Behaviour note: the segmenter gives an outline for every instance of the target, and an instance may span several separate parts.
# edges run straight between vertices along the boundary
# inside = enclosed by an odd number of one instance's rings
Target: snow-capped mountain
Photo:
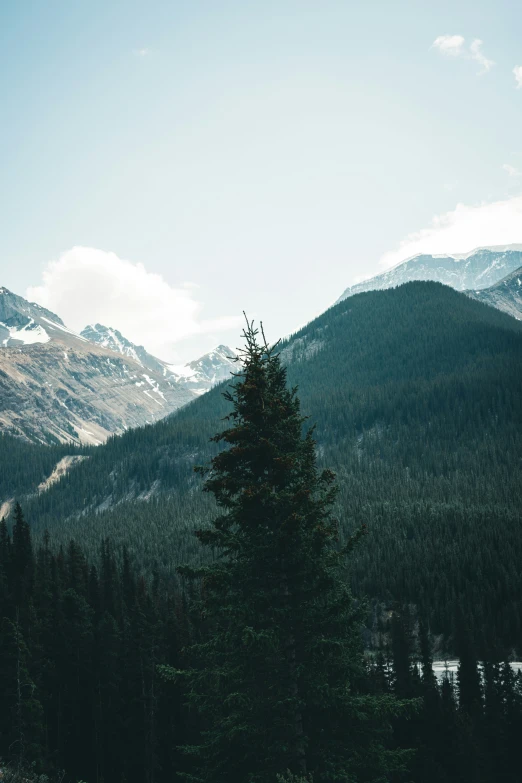
[[[214,385],[230,377],[230,373],[237,369],[235,362],[236,352],[224,345],[220,345],[212,351],[205,354],[198,359],[184,365],[177,365],[171,364],[150,354],[143,346],[139,346],[133,343],[121,334],[118,330],[98,324],[85,327],[80,334],[91,342],[133,359],[147,369],[159,373],[164,377],[181,385],[198,395],[205,392]]]
[[[152,370],[130,356],[117,353],[102,345],[98,345],[67,328],[57,315],[12,293],[5,288],[0,288],[0,432],[8,432],[37,442],[66,441],[93,443],[103,442],[110,435],[162,418],[194,398],[194,392],[163,372]]]
[[[142,346],[133,344],[117,330],[98,324],[87,326],[79,335],[68,328],[59,316],[34,303],[28,301],[4,288],[0,288],[0,433],[7,432],[35,441],[65,441],[101,443],[110,435],[163,418],[230,375],[235,366],[231,358],[236,354],[224,345],[184,366],[174,366],[152,355]]]
[[[83,340],[80,336],[67,328],[60,317],[35,303],[31,303],[11,292],[4,287],[0,287],[0,347],[19,346],[40,343],[46,343],[55,338],[78,340]]]
[[[459,291],[484,289],[490,287],[522,265],[522,245],[509,245],[478,248],[466,254],[439,255],[417,255],[370,279],[347,288],[337,301],[341,301],[357,293],[391,288],[413,280],[436,281],[452,287]]]
[[[226,345],[219,345],[216,349],[185,365],[168,365],[167,370],[198,395],[203,393],[216,384],[231,377],[231,373],[238,371],[237,353]]]
[[[465,292],[471,297],[505,312],[512,316],[518,320],[522,320],[522,266],[517,269],[492,286],[485,289]]]
[[[97,324],[86,326],[80,333],[83,337],[91,342],[128,357],[134,360],[145,368],[158,373],[163,374],[165,363],[159,359],[147,352],[143,345],[136,345],[123,336],[118,330],[97,323]]]

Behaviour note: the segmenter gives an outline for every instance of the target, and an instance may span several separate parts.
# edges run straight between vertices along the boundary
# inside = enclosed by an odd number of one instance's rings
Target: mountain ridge
[[[521,648],[522,574],[518,566],[522,553],[519,502],[522,443],[522,322],[437,282],[414,282],[389,290],[362,293],[336,305],[280,345],[287,367],[289,386],[298,386],[303,413],[315,427],[318,463],[335,471],[340,489],[337,510],[341,543],[364,522],[371,540],[355,553],[351,577],[353,589],[377,600],[415,604],[429,620],[434,633],[450,634],[457,602],[465,606],[478,634],[484,621],[503,644]],[[176,566],[199,556],[194,530],[203,526],[215,509],[193,468],[206,463],[221,445],[208,439],[222,429],[229,407],[222,394],[226,386],[218,386],[161,421],[110,439],[46,490],[23,504],[36,533],[48,529],[55,544],[81,537],[85,545],[97,549],[101,536],[110,536],[116,547],[126,543],[133,558],[149,573],[159,570],[176,580]],[[490,549],[497,551],[502,573],[491,567]],[[499,619],[497,609],[501,594],[506,613]]]
[[[158,373],[190,390],[195,394],[203,394],[216,383],[227,378],[236,360],[236,353],[226,345],[220,345],[194,360],[183,365],[175,365],[150,354],[142,345],[135,344],[122,335],[118,330],[98,324],[85,327],[80,334],[90,341],[133,359],[146,368]]]
[[[501,643],[522,650],[522,574],[517,566],[522,556],[519,499],[522,476],[522,402],[519,391],[522,374],[522,322],[437,282],[412,282],[390,290],[366,292],[335,305],[281,344],[290,386],[298,385],[303,413],[315,427],[318,464],[336,471],[339,488],[337,512],[341,543],[364,522],[370,541],[355,551],[351,579],[354,590],[379,600],[413,603],[428,618],[434,633],[450,634],[457,601],[464,606],[477,634],[485,622]],[[149,574],[158,570],[176,580],[176,565],[199,557],[194,530],[203,526],[215,510],[193,467],[205,464],[221,445],[208,439],[224,428],[223,419],[229,412],[219,385],[161,421],[110,439],[44,491],[25,500],[23,506],[36,534],[48,529],[55,545],[77,537],[94,550],[103,536],[110,536],[116,547],[126,544],[132,557]],[[491,568],[491,548],[496,549],[499,568]],[[500,619],[497,609],[500,599],[506,610]],[[11,480],[9,498],[17,494]]]
[[[490,287],[522,265],[522,245],[512,245],[508,246],[495,246],[478,248],[465,254],[443,255],[417,254],[370,278],[348,287],[338,299],[336,304],[356,294],[374,290],[383,290],[417,280],[439,282],[460,291],[481,289]]]
[[[522,266],[507,275],[496,283],[488,288],[474,291],[466,291],[467,295],[490,306],[505,312],[518,320],[522,320]]]
[[[0,433],[9,433],[33,442],[52,443],[100,444],[111,436],[162,418],[206,391],[229,371],[230,362],[222,357],[212,364],[213,351],[198,360],[200,367],[189,367],[184,374],[176,374],[171,366],[148,353],[142,346],[135,346],[117,331],[98,325],[79,334],[68,328],[57,315],[39,305],[29,302],[2,286],[0,290]],[[213,372],[207,377],[205,361],[206,357]]]

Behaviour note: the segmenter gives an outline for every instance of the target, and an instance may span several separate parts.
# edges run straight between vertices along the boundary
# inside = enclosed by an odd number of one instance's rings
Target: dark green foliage
[[[346,539],[364,520],[368,527],[368,545],[355,551],[351,576],[354,593],[416,605],[434,633],[452,637],[455,610],[459,600],[481,655],[487,636],[504,650],[522,647],[522,528],[520,522],[519,488],[522,484],[522,394],[522,328],[519,322],[439,284],[418,282],[392,290],[356,295],[329,310],[282,345],[290,384],[299,383],[303,411],[315,420],[318,463],[335,469],[340,489],[337,508],[344,509],[341,537]],[[124,542],[150,573],[154,565],[174,577],[175,565],[201,556],[194,542],[193,530],[214,512],[213,502],[197,491],[192,466],[212,457],[221,444],[208,443],[208,432],[216,431],[226,406],[218,387],[166,420],[110,440],[47,492],[29,502],[26,509],[37,529],[52,528],[54,537],[66,542],[71,534],[80,535],[92,551],[102,535],[109,535],[120,547]],[[123,501],[154,487],[158,493],[149,503]],[[119,504],[97,515],[84,512],[117,500]]]
[[[12,582],[12,598],[15,606],[18,610],[25,609],[28,605],[32,592],[34,572],[34,563],[29,526],[25,520],[20,505],[16,503],[14,514],[14,521],[10,551],[9,569]]]
[[[471,718],[482,710],[482,690],[477,658],[469,629],[466,624],[462,613],[458,611],[456,621],[455,637],[456,641],[456,650],[459,657],[459,666],[457,676],[460,708]]]
[[[415,681],[414,672],[416,671],[413,667],[411,657],[411,650],[412,646],[411,639],[410,617],[408,611],[394,613],[392,619],[391,638],[392,636],[392,654],[394,677],[393,688],[398,697],[405,698],[412,698],[415,688]]]
[[[0,692],[1,696],[0,723],[0,732],[2,748],[2,756],[9,754],[16,768],[21,769],[26,762],[31,762],[39,758],[41,750],[42,728],[42,708],[30,671],[30,653],[16,611],[14,620],[4,616],[0,622]]]
[[[401,754],[386,748],[389,720],[407,709],[407,704],[390,696],[370,694],[364,687],[365,675],[361,641],[361,618],[346,584],[345,561],[360,533],[342,547],[332,509],[337,491],[332,472],[316,467],[315,445],[311,428],[302,436],[304,422],[295,389],[287,388],[286,373],[276,352],[258,339],[251,325],[245,331],[244,364],[232,390],[224,395],[233,408],[227,417],[228,427],[212,439],[225,447],[213,459],[206,473],[205,491],[214,495],[220,512],[209,527],[198,530],[198,539],[215,554],[212,563],[198,568],[180,567],[181,574],[201,580],[202,597],[197,609],[206,626],[202,639],[188,650],[193,667],[184,672],[188,700],[201,717],[205,728],[200,742],[187,748],[195,763],[188,779],[208,783],[274,783],[278,774],[312,776],[316,783],[339,781],[380,781],[402,762]]]
[[[393,781],[423,783],[521,783],[522,680],[503,659],[522,645],[522,542],[519,501],[522,463],[521,324],[437,284],[415,283],[396,290],[359,295],[331,309],[283,345],[290,383],[300,383],[303,411],[314,415],[317,466],[330,465],[338,472],[339,547],[345,546],[364,520],[369,524],[365,545],[353,550],[349,575],[354,593],[375,596],[374,606],[406,604],[393,647],[395,670],[385,649],[366,672],[359,657],[351,673],[355,696],[368,690],[373,696],[406,693],[420,700],[418,712],[409,720],[391,720],[396,749],[417,748],[408,773],[394,774]],[[188,658],[188,649],[221,624],[208,618],[193,625],[186,610],[194,591],[179,596],[171,592],[175,566],[181,562],[208,563],[193,542],[194,527],[217,514],[212,497],[198,493],[192,465],[217,455],[224,443],[207,441],[209,432],[217,430],[226,405],[218,388],[167,420],[110,440],[47,492],[26,501],[27,518],[38,534],[36,547],[20,509],[8,527],[0,522],[0,757],[11,757],[19,780],[30,766],[51,771],[67,766],[68,777],[93,781],[171,783],[176,771],[192,772],[191,759],[179,756],[177,745],[198,746],[201,728],[194,712],[183,711],[180,684],[158,685],[156,663],[197,671],[203,658]],[[0,501],[33,492],[70,447],[40,447],[0,438]],[[264,746],[269,675],[261,665],[268,652],[254,622],[249,624],[255,633],[238,638],[240,683],[261,682],[249,730],[255,753]],[[461,653],[458,689],[449,679],[438,684],[430,674],[432,637],[445,635],[444,650]],[[315,704],[309,718],[310,738],[320,746],[323,725],[337,753],[341,732]],[[216,649],[199,650],[223,655],[225,684],[234,664],[223,653],[223,635],[216,634]],[[349,635],[357,626],[350,602],[339,616],[350,620],[343,632]],[[153,488],[159,489],[150,502],[119,502]],[[254,568],[246,575],[245,586],[267,577]],[[295,777],[283,760],[276,773],[295,783]],[[57,552],[43,532],[47,525],[63,549]],[[341,631],[329,617],[319,617],[329,633]],[[119,504],[96,516],[91,511],[108,501]],[[318,672],[322,671],[314,645],[308,652]],[[276,685],[289,661],[278,659]],[[283,599],[273,612],[283,617],[288,609]],[[234,595],[241,595],[242,584],[228,585]],[[317,684],[302,676],[312,695]],[[377,634],[365,632],[371,647]],[[360,738],[349,733],[358,748]]]
[[[143,578],[139,578],[126,552],[118,559],[110,541],[103,540],[99,565],[90,565],[83,550],[73,541],[56,555],[46,535],[34,557],[30,530],[18,506],[11,539],[4,523],[0,527],[0,572],[3,576],[0,598],[0,760],[9,762],[12,780],[31,778],[30,770],[52,774],[65,769],[66,781],[169,782],[178,766],[177,745],[187,739],[178,691],[157,688],[157,664],[180,664],[178,625],[184,626],[182,603],[160,580],[149,587]]]
[[[410,663],[417,660],[422,675],[419,679],[411,678],[408,693],[421,701],[421,708],[411,721],[405,721],[400,717],[394,724],[396,742],[400,748],[406,745],[417,749],[408,774],[396,776],[392,780],[425,783],[520,783],[522,776],[520,740],[522,722],[522,673],[517,675],[507,662],[484,661],[480,668],[471,653],[472,645],[468,643],[468,662],[460,661],[458,676],[460,687],[456,689],[448,675],[437,681],[432,669],[431,639],[423,623],[415,623],[408,610],[402,610],[395,619],[391,631],[402,639],[391,666],[383,666],[384,657],[382,652],[371,661],[369,673],[370,680],[378,692],[386,692],[391,683],[401,683],[406,669],[404,651]],[[462,687],[471,670],[471,687]],[[405,626],[409,628],[409,635],[404,633]],[[518,742],[514,739],[518,730]]]
[[[80,448],[72,444],[62,445],[32,444],[9,435],[0,434],[0,503],[14,497],[22,498],[25,494],[35,492],[39,484],[49,477],[58,461],[64,456],[82,453],[88,454],[92,449],[86,448]]]

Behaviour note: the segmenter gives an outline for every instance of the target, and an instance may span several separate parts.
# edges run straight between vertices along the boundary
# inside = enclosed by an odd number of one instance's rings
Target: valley
[[[3,120],[0,255],[0,783],[522,783],[522,57],[520,4],[501,0],[469,3],[359,2],[76,2],[0,3]]]
[[[298,384],[304,411],[316,426],[318,460],[336,471],[340,487],[337,511],[342,521],[343,537],[364,521],[371,545],[360,549],[352,568],[352,586],[380,603],[398,600],[414,603],[429,617],[434,632],[452,637],[456,602],[462,603],[476,632],[496,636],[503,644],[521,649],[521,585],[516,563],[522,552],[518,500],[522,477],[519,459],[522,415],[518,378],[522,377],[522,324],[511,317],[438,283],[415,282],[390,290],[363,293],[338,304],[282,344],[281,353],[287,363],[290,384]],[[227,406],[219,386],[155,424],[132,430],[88,452],[91,456],[39,495],[33,490],[46,476],[36,475],[24,507],[35,531],[49,530],[53,540],[64,544],[73,536],[96,551],[101,534],[126,545],[148,573],[158,568],[176,581],[176,564],[199,556],[193,530],[212,514],[211,500],[200,492],[193,466],[205,463],[217,450],[208,437],[221,429]],[[507,597],[501,615],[495,610],[501,594]],[[499,555],[493,565],[489,559],[492,546]]]

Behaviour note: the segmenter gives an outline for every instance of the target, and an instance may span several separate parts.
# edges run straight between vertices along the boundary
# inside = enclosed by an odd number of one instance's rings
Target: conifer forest
[[[522,0],[0,0],[0,783],[522,783]]]
[[[509,458],[520,446],[519,374],[522,334],[517,322],[436,284],[412,284],[394,291],[369,294],[341,303],[288,341],[273,345],[248,321],[237,375],[165,421],[112,440],[104,447],[78,449],[87,459],[41,496],[31,489],[64,453],[64,446],[33,447],[14,440],[10,460],[0,451],[5,485],[22,499],[0,526],[0,755],[3,780],[75,783],[168,783],[177,779],[200,783],[513,783],[521,781],[522,673],[514,663],[521,649],[519,464]],[[402,312],[405,332],[421,310],[416,338],[404,347],[400,330],[385,336],[363,320],[378,307]],[[321,404],[339,371],[333,358],[347,328],[351,334],[350,383],[338,388],[339,403]],[[96,482],[112,481],[112,495],[123,499],[108,510],[71,513]],[[161,481],[163,491],[146,503],[123,498],[130,485],[149,487],[151,479]],[[436,312],[447,306],[447,318],[426,343]],[[313,355],[308,362],[289,361],[299,351]],[[500,372],[504,381],[502,396],[494,382]],[[357,328],[371,336],[361,342]],[[489,471],[489,484],[478,478]]]
[[[0,0],[0,772],[0,783],[522,783],[522,0]]]

